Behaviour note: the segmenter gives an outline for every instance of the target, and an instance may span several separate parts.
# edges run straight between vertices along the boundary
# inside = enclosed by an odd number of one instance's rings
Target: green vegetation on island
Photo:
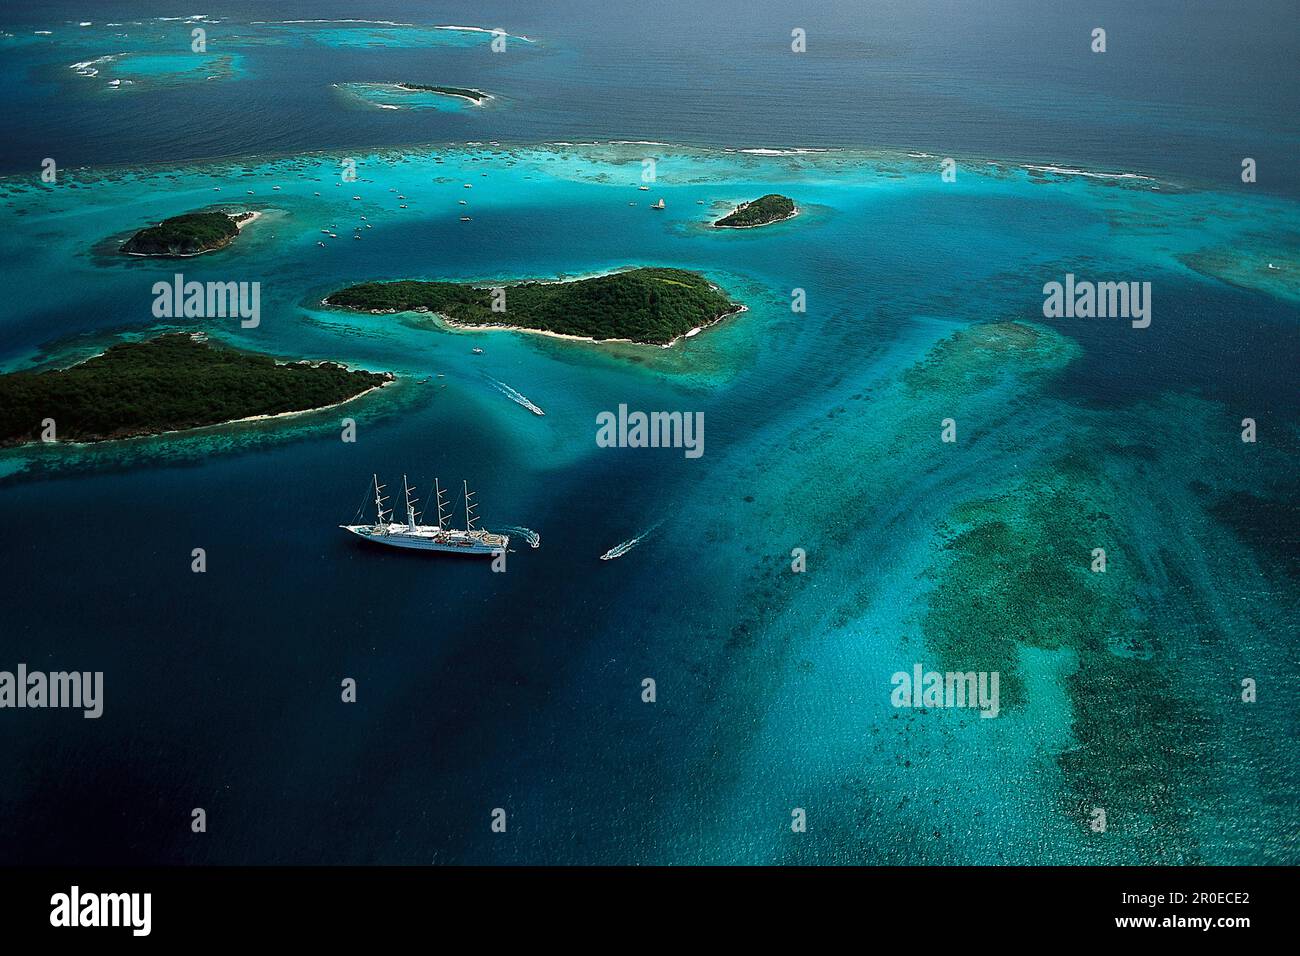
[[[434,281],[367,282],[332,293],[325,301],[326,305],[378,313],[412,311],[433,312],[456,325],[519,328],[600,340],[619,339],[662,345],[744,309],[699,274],[679,269],[646,267],[590,278],[559,282],[530,281],[505,287]],[[494,288],[504,288],[503,306],[494,311]]]
[[[468,99],[476,104],[480,104],[490,96],[486,93],[476,89],[445,86],[418,84],[402,82],[394,85],[401,89],[414,92],[429,92],[449,96],[454,96]]]
[[[156,225],[142,229],[124,243],[120,250],[126,253],[145,256],[178,257],[192,256],[222,248],[232,243],[239,233],[239,222],[254,215],[250,213],[231,214],[223,212],[196,212],[169,218]]]
[[[45,420],[54,420],[54,439],[84,442],[110,440],[207,426],[253,417],[307,411],[335,405],[393,380],[392,374],[350,370],[336,363],[279,363],[269,355],[239,351],[186,333],[170,333],[146,341],[117,344],[100,355],[63,370],[24,371],[0,375],[0,446],[42,440]]]
[[[714,223],[715,227],[732,228],[745,228],[764,225],[791,218],[798,212],[793,200],[788,197],[777,194],[767,194],[755,200],[741,205],[733,212]]]

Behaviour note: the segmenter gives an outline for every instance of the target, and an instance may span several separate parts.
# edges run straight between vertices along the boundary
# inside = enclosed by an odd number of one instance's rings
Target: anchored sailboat
[[[369,541],[393,547],[465,554],[488,555],[508,550],[509,536],[492,533],[478,527],[477,505],[473,500],[475,493],[469,490],[467,481],[463,483],[466,520],[464,530],[452,528],[443,491],[436,478],[434,499],[437,517],[436,525],[419,525],[418,499],[404,474],[403,479],[406,513],[406,523],[393,522],[393,511],[385,506],[389,499],[383,495],[384,487],[374,474],[372,487],[376,509],[376,521],[372,524],[352,524],[339,527]]]

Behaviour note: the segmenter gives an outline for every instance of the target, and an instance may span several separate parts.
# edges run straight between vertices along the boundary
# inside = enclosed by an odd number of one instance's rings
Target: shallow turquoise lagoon
[[[114,719],[141,743],[104,767],[101,784],[124,802],[165,780],[162,801],[184,803],[193,787],[218,791],[235,837],[196,849],[135,840],[144,859],[255,862],[276,833],[279,861],[1018,862],[1295,862],[1287,817],[1300,771],[1277,735],[1295,732],[1294,709],[1268,694],[1243,713],[1236,689],[1243,675],[1294,681],[1293,513],[1284,508],[1294,450],[1297,260],[1295,205],[1186,181],[1032,169],[1009,158],[959,157],[956,182],[942,181],[938,157],[886,151],[735,151],[630,143],[346,150],[192,165],[72,169],[55,188],[12,177],[1,182],[0,255],[8,266],[5,370],[70,362],[160,327],[197,329],[241,347],[397,372],[397,386],[320,415],[110,445],[2,451],[3,517],[12,535],[43,546],[6,554],[6,575],[29,599],[11,610],[9,655],[43,660],[52,633],[62,654],[114,675]],[[423,317],[342,313],[320,305],[329,291],[360,280],[401,277],[491,282],[576,277],[641,264],[700,270],[749,309],[671,348],[560,341],[519,332],[444,330]],[[358,549],[335,526],[352,518],[372,472],[420,487],[467,478],[481,493],[486,524],[536,530],[542,547],[512,553],[508,573]],[[891,707],[890,675],[918,664],[1001,667],[1006,695],[1000,718]],[[208,207],[263,213],[228,250],[182,262],[128,260],[115,247],[134,230],[173,214]],[[151,286],[180,272],[188,279],[261,282],[261,325],[154,320]],[[1152,282],[1152,324],[1042,317],[1043,285],[1066,275]],[[704,412],[705,454],[596,447],[596,414],[619,407]],[[82,728],[53,742],[32,722],[19,750],[39,788],[75,800],[43,771],[51,747],[92,764],[107,758]],[[795,198],[800,216],[765,229],[721,233],[708,224],[742,201],[773,190]],[[484,806],[507,806],[519,831],[507,846],[460,825]],[[359,678],[369,704],[344,719],[330,702],[340,672]],[[1086,826],[1092,807],[1106,806],[1114,827],[1104,842]],[[1098,540],[1115,562],[1103,581],[1086,570]],[[1269,439],[1244,446],[1238,422],[1249,415]],[[212,573],[189,574],[191,547],[207,547]],[[546,410],[539,418],[502,395],[503,383]],[[634,536],[642,541],[616,562],[596,558]],[[809,833],[789,832],[793,807],[808,810]],[[339,442],[343,415],[359,423],[356,444]],[[640,702],[644,677],[657,680],[658,704]],[[958,443],[939,442],[942,419],[956,420]],[[806,551],[807,572],[790,572],[795,548]],[[111,832],[148,831],[146,814]]]

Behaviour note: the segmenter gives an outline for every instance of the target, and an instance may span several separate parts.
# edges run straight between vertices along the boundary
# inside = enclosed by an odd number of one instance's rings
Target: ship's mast
[[[388,523],[385,514],[384,503],[387,499],[382,496],[382,491],[384,486],[380,485],[377,478],[377,474],[373,475],[377,512],[376,527]],[[391,516],[391,511],[387,513]]]
[[[473,532],[477,530],[474,526],[476,521],[478,520],[474,513],[475,506],[472,501],[473,493],[469,491],[466,479],[464,482],[464,496],[466,515],[466,532]]]
[[[419,514],[415,509],[416,501],[411,494],[416,490],[410,486],[407,480],[407,476],[404,473],[403,478],[407,515],[408,529],[413,533],[416,529],[416,524]]]
[[[445,510],[444,493],[441,489],[436,477],[435,479],[435,497],[437,508],[437,522],[440,530],[449,530],[451,521],[450,515],[445,514]]]

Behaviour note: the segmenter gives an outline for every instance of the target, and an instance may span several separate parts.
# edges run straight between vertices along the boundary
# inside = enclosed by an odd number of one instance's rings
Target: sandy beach
[[[748,311],[746,306],[740,305],[735,309],[724,313],[712,321],[696,327],[674,338],[666,343],[651,343],[622,338],[597,339],[590,337],[559,333],[553,331],[510,325],[476,325],[459,323],[440,313],[433,312],[408,314],[428,315],[435,318],[440,326],[455,332],[494,331],[520,332],[557,339],[590,343],[600,345],[613,343],[639,345],[667,349],[684,339],[692,337],[724,320],[725,318]]]

